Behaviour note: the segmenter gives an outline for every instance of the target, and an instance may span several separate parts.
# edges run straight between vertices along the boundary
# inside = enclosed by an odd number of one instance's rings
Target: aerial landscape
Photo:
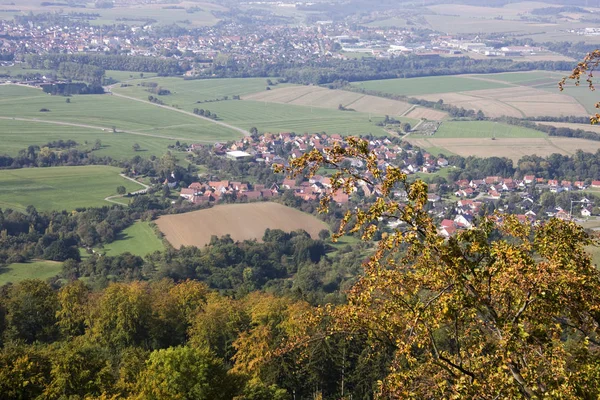
[[[0,0],[0,399],[220,399],[227,400],[474,399],[600,399],[600,96],[595,89],[595,70],[600,67],[600,0],[259,0]]]

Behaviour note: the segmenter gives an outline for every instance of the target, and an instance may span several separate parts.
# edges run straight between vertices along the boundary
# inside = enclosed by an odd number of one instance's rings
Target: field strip
[[[304,93],[303,93],[296,97],[283,102],[285,104],[294,104],[292,103],[302,98],[303,97],[314,94],[316,92],[314,91],[315,90]],[[311,104],[310,106],[312,106],[312,101]]]
[[[401,117],[405,116],[418,107],[415,105],[414,105],[411,107],[406,111],[402,114],[399,116]]]
[[[575,153],[564,148],[559,147],[559,146],[551,141],[549,137],[546,137],[546,141],[550,146],[555,148],[561,152],[568,153],[566,154],[572,155]]]
[[[349,107],[353,104],[364,98],[367,95],[362,95],[360,96],[349,103],[343,106],[345,107]]]
[[[216,124],[222,126],[240,133],[244,136],[250,136],[249,132],[243,129],[226,123],[221,121],[218,121],[183,110],[181,110],[171,107],[159,104],[156,104],[149,101],[140,99],[133,97],[127,96],[111,91],[111,87],[108,87],[108,93],[115,96],[122,98],[147,104],[157,107],[172,111],[181,113]]]
[[[498,99],[483,97],[472,94],[468,94],[470,96],[483,100],[490,100],[503,104],[508,107],[513,109],[521,114],[522,118],[526,118],[527,117],[525,113],[519,109],[513,106]],[[459,92],[465,95],[467,95],[467,93],[468,92]]]
[[[52,124],[56,125],[77,127],[96,130],[101,130],[105,132],[113,129],[108,127],[104,127],[82,124],[59,121],[46,120],[36,119],[32,119],[13,117],[0,117],[0,120],[12,120],[24,122],[32,122]],[[179,137],[166,136],[162,135],[156,135],[134,131],[123,130],[119,129],[116,133],[123,133],[142,136],[159,138],[173,140],[187,140],[194,141],[200,143],[214,143],[214,141],[208,141],[199,139]]]
[[[31,96],[21,97],[9,98],[1,100],[0,101],[1,102],[11,102],[17,100],[24,100],[37,98],[44,97],[43,95],[38,95],[36,96]]]
[[[499,80],[491,78],[486,78],[477,76],[466,76],[466,78],[476,80],[502,84],[509,86],[520,86],[520,85],[513,83]]]
[[[136,130],[135,132],[142,132],[142,133],[154,131],[158,131],[176,128],[184,127],[197,126],[193,124],[179,124],[177,125],[165,126],[161,127],[157,127],[145,129]]]

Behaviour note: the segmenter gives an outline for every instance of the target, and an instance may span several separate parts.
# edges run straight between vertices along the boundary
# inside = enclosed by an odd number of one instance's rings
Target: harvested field
[[[417,107],[408,112],[404,117],[416,119],[424,119],[437,121],[445,119],[448,115],[444,112],[436,110],[426,108],[422,107]]]
[[[336,109],[341,105],[349,109],[353,109],[359,112],[370,113],[382,115],[391,115],[395,116],[400,115],[407,111],[411,106],[405,102],[372,96],[341,90],[333,90],[315,86],[292,86],[265,91],[249,95],[243,96],[243,100],[249,100],[315,107]]]
[[[546,138],[504,138],[493,140],[486,138],[477,139],[444,138],[438,139],[434,138],[425,138],[413,139],[409,137],[407,140],[416,146],[426,149],[441,149],[445,150],[445,154],[453,153],[465,157],[471,156],[484,157],[506,157],[516,162],[523,156],[528,155],[548,156],[555,153],[570,155],[575,153],[577,149],[582,149],[587,152],[594,152],[600,149],[600,142],[580,139],[556,137]]]
[[[288,232],[300,229],[307,231],[313,238],[317,238],[319,231],[330,228],[326,224],[313,216],[280,204],[271,202],[262,202],[258,203],[221,205],[208,209],[182,214],[162,216],[156,221],[159,228],[165,235],[167,239],[176,249],[184,245],[202,247],[208,244],[213,235],[220,237],[229,233],[234,240],[239,241],[255,239],[261,240],[266,229],[280,229]]]
[[[586,115],[586,110],[577,100],[567,94],[558,92],[554,93],[525,86],[514,86],[514,87],[494,89],[478,90],[455,93],[443,93],[433,94],[417,97],[431,101],[442,99],[444,103],[475,110],[481,109],[487,117],[509,116],[518,118],[548,115],[574,115],[581,116]]]
[[[571,154],[573,154],[578,150],[582,150],[586,152],[597,152],[600,148],[600,141],[594,141],[583,139],[563,137],[551,137],[549,140],[558,147]]]

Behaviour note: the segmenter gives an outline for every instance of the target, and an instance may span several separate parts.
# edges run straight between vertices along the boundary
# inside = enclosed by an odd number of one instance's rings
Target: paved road
[[[147,193],[146,192],[151,187],[147,185],[127,176],[123,174],[120,174],[120,176],[144,187],[145,188],[134,192],[130,192],[130,194],[134,195]],[[126,205],[126,204],[116,201],[112,199],[118,198],[122,198],[126,195],[113,195],[115,196],[110,196],[105,198],[104,200],[113,203],[121,205]]]
[[[164,105],[153,103],[149,101],[117,93],[112,91],[113,85],[105,88],[105,91],[115,96],[151,105],[191,116],[222,126],[231,129],[240,133],[245,136],[250,136],[250,133],[247,131],[238,127],[231,125],[221,121],[217,121],[206,117],[195,114],[191,112]]]

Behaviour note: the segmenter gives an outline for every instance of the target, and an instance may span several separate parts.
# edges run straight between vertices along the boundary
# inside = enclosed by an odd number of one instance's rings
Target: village
[[[476,179],[464,179],[448,181],[440,177],[447,171],[457,170],[446,158],[433,156],[416,148],[411,148],[396,138],[369,138],[369,149],[376,155],[379,168],[384,169],[391,165],[401,166],[403,172],[411,179],[418,177],[429,181],[428,211],[439,223],[439,234],[450,238],[457,230],[471,228],[475,218],[485,211],[496,210],[516,215],[520,221],[533,223],[552,217],[564,220],[584,219],[593,217],[595,204],[594,197],[588,190],[600,189],[600,181],[573,181],[547,179],[525,174],[520,180],[512,177],[487,176]],[[322,196],[333,194],[332,201],[343,207],[349,207],[352,202],[360,203],[362,199],[381,195],[381,185],[372,185],[362,182],[350,195],[341,191],[332,192],[332,182],[325,171],[310,178],[297,180],[286,178],[273,185],[254,184],[224,180],[196,182],[181,190],[180,196],[193,204],[213,204],[230,199],[245,201],[268,200],[279,196],[285,191],[293,191],[294,196],[306,201],[319,201]],[[310,149],[322,150],[336,144],[343,145],[343,136],[336,134],[309,134],[279,133],[245,138],[228,144],[216,143],[211,149],[214,154],[241,162],[256,162],[271,165],[287,164],[287,160],[300,157]],[[358,170],[364,169],[363,160],[349,158],[347,165]],[[406,198],[406,192],[398,188],[393,195],[400,199]],[[191,153],[206,146],[195,143],[187,149]]]
[[[409,54],[421,57],[443,56],[510,57],[550,54],[545,48],[538,46],[508,46],[492,48],[476,35],[465,37],[420,32],[412,29],[385,28],[371,28],[351,25],[346,22],[321,21],[314,26],[293,27],[275,24],[242,26],[233,22],[212,27],[201,27],[190,30],[179,28],[176,33],[154,25],[151,21],[137,26],[120,25],[110,26],[95,26],[78,16],[48,14],[52,17],[23,16],[10,20],[0,20],[0,54],[15,54],[14,60],[4,60],[0,66],[9,67],[20,64],[26,54],[40,55],[50,53],[76,54],[81,53],[107,53],[173,59],[187,65],[187,76],[193,76],[222,55],[226,55],[238,63],[251,63],[276,64],[284,60],[291,60],[300,64],[322,59],[345,59],[359,53],[378,58],[392,58],[396,56]],[[60,21],[52,23],[54,17]],[[93,21],[94,14],[88,14]]]

